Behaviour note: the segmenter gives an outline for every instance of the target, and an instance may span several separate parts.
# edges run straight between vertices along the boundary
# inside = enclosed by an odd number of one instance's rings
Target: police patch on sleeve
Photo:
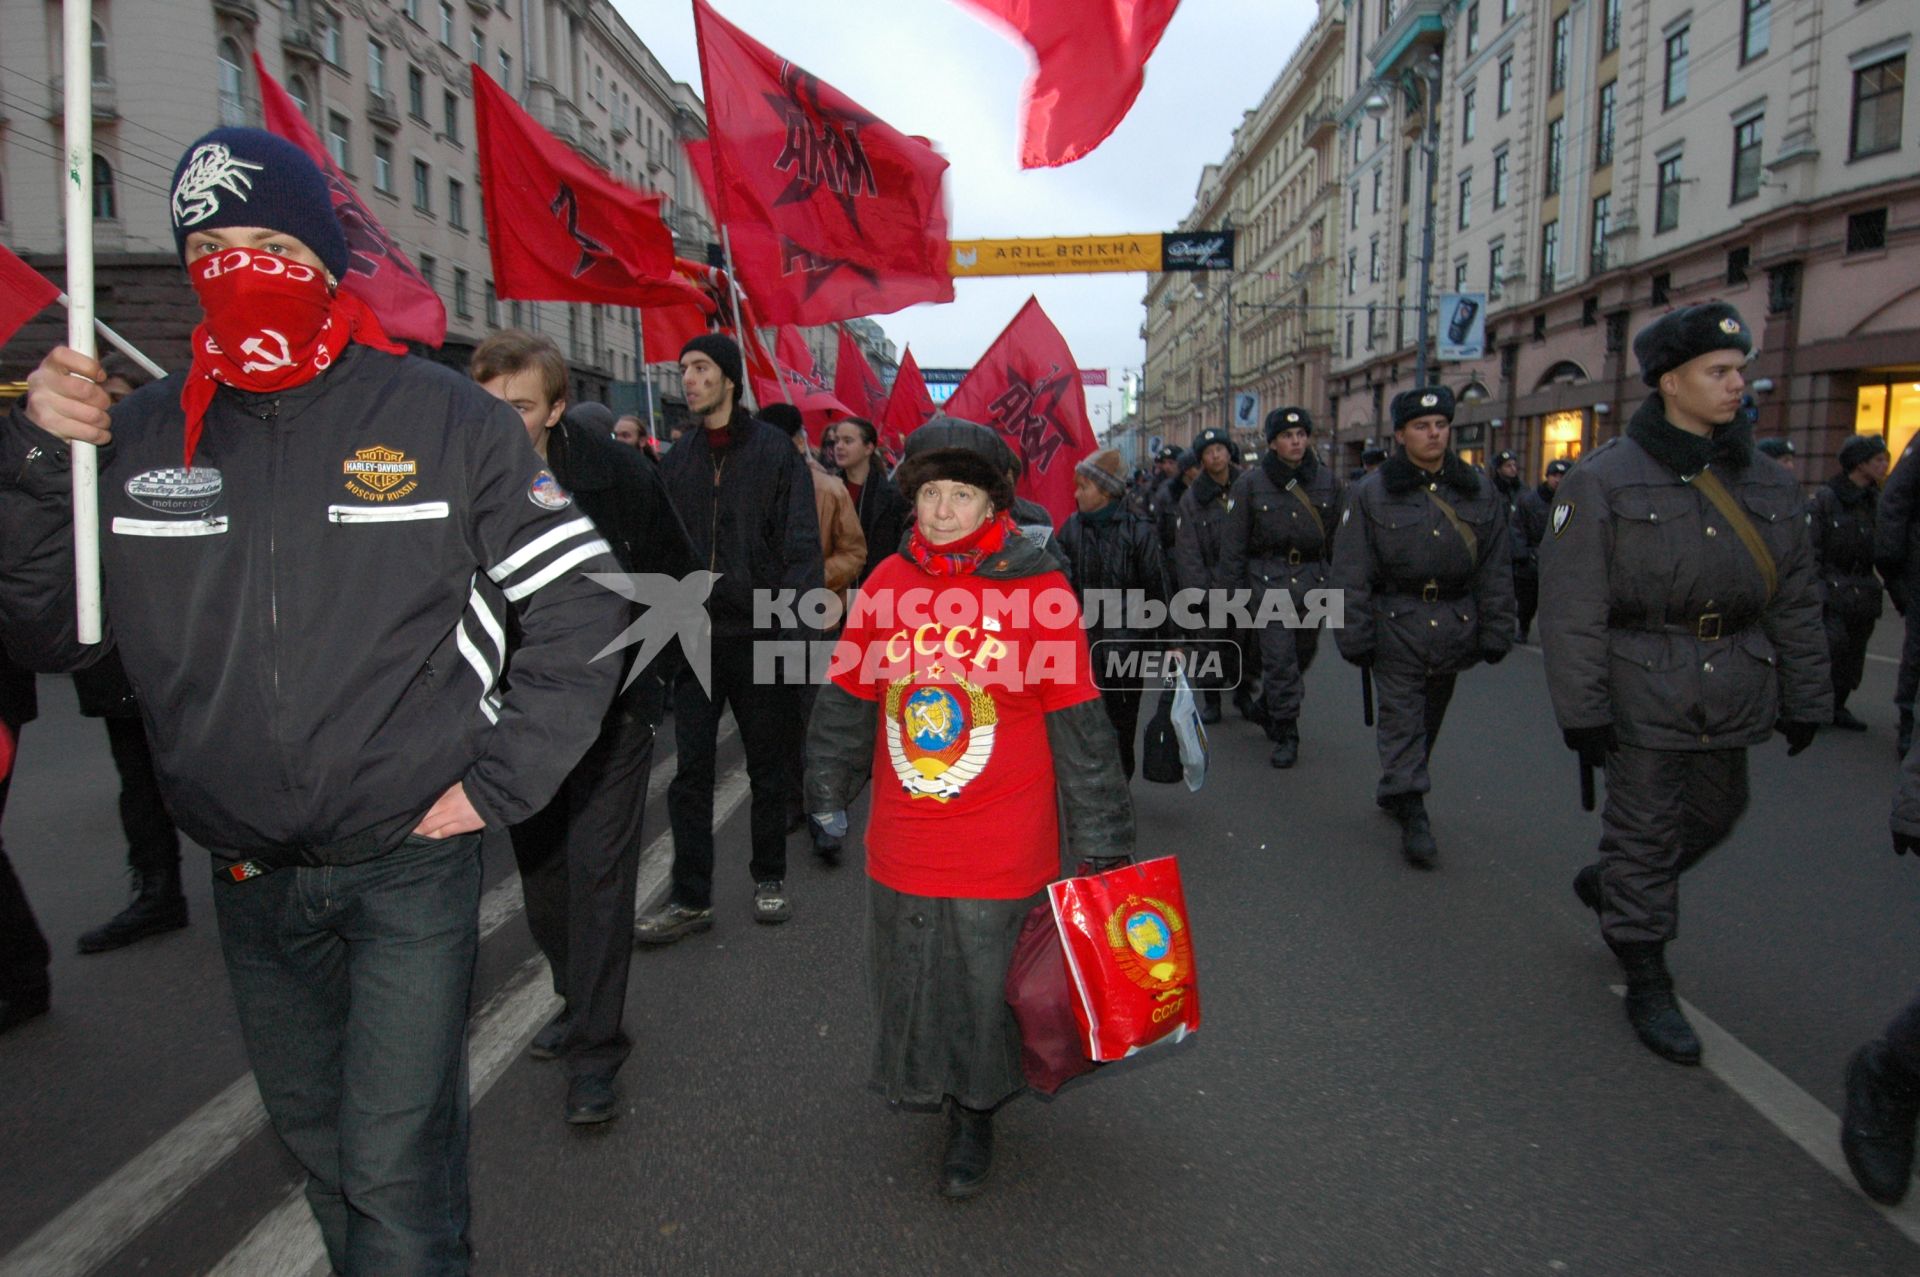
[[[552,511],[562,510],[571,505],[572,499],[549,471],[543,469],[536,474],[530,483],[528,490],[529,500],[539,508]]]
[[[1574,509],[1572,503],[1561,503],[1554,508],[1551,518],[1551,529],[1555,538],[1561,536],[1571,519]]]

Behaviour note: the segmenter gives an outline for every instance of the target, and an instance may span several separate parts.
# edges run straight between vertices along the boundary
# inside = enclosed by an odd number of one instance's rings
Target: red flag
[[[937,410],[909,346],[904,354],[891,391],[881,414],[876,420],[882,440],[897,454],[904,448],[905,437],[935,414]]]
[[[26,323],[59,298],[60,290],[5,247],[0,244],[0,345],[4,345]]]
[[[674,279],[657,285],[661,293],[676,300],[647,306],[642,317],[643,355],[648,363],[672,362],[677,360],[687,341],[713,330],[723,307],[723,275],[702,264],[676,257]]]
[[[544,129],[476,64],[471,69],[485,210],[497,296],[508,299],[597,302],[631,307],[675,303],[673,238],[661,218],[661,196],[629,188],[583,159]]]
[[[256,51],[253,60],[261,90],[262,121],[267,130],[298,146],[319,166],[331,190],[335,215],[343,227],[351,253],[350,268],[340,284],[367,303],[387,333],[394,338],[418,341],[436,348],[444,343],[447,313],[438,295],[378,221],[337,166],[297,104],[269,74]]]
[[[1076,363],[1062,336],[1044,313],[1035,297],[1030,299],[946,402],[946,414],[987,425],[999,432],[1021,457],[1024,467],[1015,491],[1048,509],[1058,527],[1075,509],[1073,467],[1096,448]]]
[[[834,394],[841,403],[849,407],[851,414],[877,423],[885,407],[887,395],[886,389],[872,369],[861,349],[847,330],[843,326],[839,333],[839,344],[835,370]]]
[[[818,445],[826,426],[844,417],[855,415],[827,386],[800,331],[794,325],[783,325],[778,332],[773,363],[780,382],[763,390],[756,384],[756,394],[762,403],[785,401],[799,407],[810,440]]]
[[[963,4],[1006,22],[1030,45],[1038,61],[1035,75],[1026,85],[1021,160],[1022,168],[1057,166],[1082,158],[1102,143],[1128,113],[1143,85],[1145,66],[1175,11],[1179,0],[960,0]]]
[[[942,184],[947,163],[926,140],[901,134],[833,88],[755,41],[716,14],[704,0],[694,0],[714,177],[711,206],[729,233],[733,266],[770,321],[811,325],[897,310],[916,303],[954,299]]]

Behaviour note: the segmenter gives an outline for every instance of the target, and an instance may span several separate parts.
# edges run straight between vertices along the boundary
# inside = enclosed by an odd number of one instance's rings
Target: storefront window
[[[1548,414],[1542,422],[1542,448],[1539,460],[1542,477],[1546,463],[1558,459],[1575,460],[1582,452],[1583,414],[1576,410]]]
[[[1861,386],[1858,392],[1855,434],[1881,434],[1886,440],[1890,452],[1897,458],[1920,431],[1920,382],[1897,382]]]

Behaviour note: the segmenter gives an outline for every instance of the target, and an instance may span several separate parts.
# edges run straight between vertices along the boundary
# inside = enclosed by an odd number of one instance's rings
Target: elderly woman
[[[1063,841],[1058,812],[1065,807],[1065,845],[1097,870],[1128,862],[1134,822],[1114,731],[1090,675],[1088,650],[1074,594],[1046,551],[1021,535],[1009,515],[1014,497],[1009,479],[976,452],[948,447],[903,462],[896,478],[915,515],[905,552],[884,560],[862,588],[810,721],[805,788],[810,809],[830,828],[845,829],[846,811],[870,773],[875,790],[867,831],[869,996],[877,1027],[870,1080],[890,1101],[915,1108],[947,1107],[950,1127],[939,1180],[943,1195],[964,1198],[980,1191],[991,1167],[993,1111],[1023,1088],[1020,1033],[1003,996],[1003,981],[1022,922],[1060,871]]]

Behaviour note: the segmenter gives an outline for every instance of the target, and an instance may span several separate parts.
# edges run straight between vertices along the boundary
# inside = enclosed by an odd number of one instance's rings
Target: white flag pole
[[[125,337],[96,317],[93,322],[94,329],[111,344],[155,379],[163,379],[168,375],[165,370],[129,342]],[[71,300],[64,291],[57,298],[63,306],[71,306]]]
[[[66,293],[68,300],[68,346],[92,358],[97,353],[94,337],[94,261],[92,236],[93,172],[91,63],[91,6],[89,0],[64,0],[63,21],[64,84]],[[103,635],[100,575],[96,448],[89,443],[70,443],[78,641],[98,645]]]

